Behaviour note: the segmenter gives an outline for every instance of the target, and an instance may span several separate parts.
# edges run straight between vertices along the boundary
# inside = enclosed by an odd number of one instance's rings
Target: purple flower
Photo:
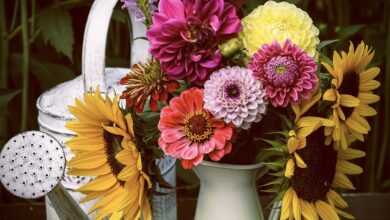
[[[236,127],[246,129],[250,128],[251,123],[260,121],[263,115],[266,111],[267,103],[265,100],[265,92],[260,81],[255,78],[251,70],[245,68],[235,67],[226,67],[228,68],[221,69],[211,74],[210,79],[204,83],[204,108],[212,113],[217,119],[222,119],[227,123],[233,123]]]
[[[159,11],[154,14],[153,19],[153,23],[147,34],[147,36],[151,44],[151,53],[156,59],[160,61],[163,71],[172,79],[186,79],[192,82],[198,83],[202,83],[208,78],[209,74],[218,68],[222,57],[217,45],[222,41],[234,36],[241,30],[241,25],[240,20],[237,15],[235,7],[223,0],[161,0],[159,4]]]
[[[292,103],[297,103],[304,99],[310,98],[312,93],[318,84],[318,79],[316,74],[317,68],[316,61],[300,48],[289,40],[286,40],[283,46],[276,42],[263,45],[253,57],[249,65],[249,67],[257,78],[262,81],[266,90],[267,97],[271,102],[274,107],[286,107]]]
[[[127,8],[130,14],[140,21],[144,21],[145,20],[145,16],[141,9],[138,6],[138,0],[121,0],[122,4],[123,2],[122,8]],[[149,7],[152,12],[156,10],[156,4],[157,0],[148,0],[149,2]]]

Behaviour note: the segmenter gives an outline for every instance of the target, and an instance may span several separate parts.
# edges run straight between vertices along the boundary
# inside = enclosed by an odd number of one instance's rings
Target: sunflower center
[[[114,135],[104,130],[103,136],[105,140],[107,146],[105,147],[107,156],[108,163],[111,169],[113,174],[118,175],[124,167],[124,165],[117,161],[115,157],[118,153],[122,150],[121,143],[123,137],[121,136]]]
[[[225,93],[226,93],[228,98],[236,98],[240,95],[240,91],[239,87],[235,84],[230,84],[225,87]]]
[[[294,174],[291,180],[292,187],[293,187],[299,197],[307,201],[312,202],[325,199],[327,193],[330,189],[335,175],[337,158],[337,152],[332,147],[323,145],[324,141],[323,129],[319,129],[307,138],[307,145],[304,149],[297,151],[307,165],[307,168],[302,168],[296,167]]]
[[[299,73],[299,67],[298,65],[292,57],[286,56],[278,56],[271,58],[265,65],[265,75],[269,80],[271,82],[276,86],[281,86],[285,87],[293,84],[294,83],[296,78]]]
[[[205,112],[199,112],[201,113],[197,113],[185,120],[184,133],[185,133],[187,138],[191,140],[192,142],[201,143],[207,140],[212,136],[213,130],[208,120],[207,113]]]
[[[359,74],[358,74],[354,72],[347,72],[343,77],[343,81],[339,89],[340,94],[346,94],[354,96],[354,97],[358,97],[359,91],[359,87],[360,81]],[[341,106],[342,109],[347,119],[352,113],[354,108],[344,107],[346,106]]]

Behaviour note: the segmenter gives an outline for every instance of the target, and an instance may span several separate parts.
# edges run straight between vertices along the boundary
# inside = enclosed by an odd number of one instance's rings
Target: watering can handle
[[[102,92],[106,90],[105,79],[104,72],[105,74],[105,57],[107,37],[110,22],[113,10],[118,1],[119,0],[95,0],[90,10],[85,30],[82,55],[82,73],[84,81],[84,87],[85,91],[95,90],[98,85]],[[146,32],[146,26],[141,22],[135,20],[134,16],[130,15],[132,31],[131,48],[131,64],[146,60],[149,56],[149,44],[147,40],[145,40]]]

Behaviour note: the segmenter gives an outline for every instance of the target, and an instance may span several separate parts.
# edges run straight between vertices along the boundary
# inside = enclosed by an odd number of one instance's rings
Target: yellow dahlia
[[[97,201],[90,211],[91,213],[96,211],[96,219],[101,219],[109,217],[111,219],[127,219],[131,220],[143,218],[149,220],[151,219],[151,211],[149,201],[146,195],[146,189],[151,187],[151,183],[148,176],[143,172],[141,155],[134,142],[133,121],[130,114],[124,116],[118,105],[118,96],[114,100],[102,97],[99,90],[95,92],[86,93],[82,101],[76,99],[75,105],[68,108],[76,119],[68,123],[67,128],[74,132],[76,135],[67,142],[67,146],[71,149],[75,156],[69,163],[69,175],[92,176],[96,178],[77,190],[87,195],[82,202],[84,202],[96,199]]]
[[[331,82],[331,87],[323,94],[323,99],[327,101],[334,102],[332,106],[333,110],[330,119],[336,123],[334,128],[326,129],[327,138],[326,143],[331,144],[332,140],[336,143],[336,147],[340,147],[344,149],[348,147],[348,137],[350,136],[364,142],[364,135],[370,131],[371,127],[365,117],[376,115],[376,110],[369,105],[379,101],[380,97],[372,92],[379,87],[381,83],[373,79],[379,74],[380,70],[377,66],[369,68],[367,66],[371,61],[375,53],[365,45],[362,41],[355,50],[351,42],[348,53],[342,51],[341,55],[335,51],[333,57],[333,61],[332,65],[326,63],[322,63],[333,78]]]
[[[263,5],[258,7],[242,20],[243,29],[239,36],[243,42],[244,46],[248,51],[250,56],[254,54],[263,45],[272,43],[276,40],[279,44],[283,44],[288,39],[308,53],[313,58],[316,54],[316,48],[319,42],[319,31],[313,24],[313,22],[309,15],[304,11],[298,8],[294,5],[286,2],[282,2],[278,3],[273,1],[268,1]]]
[[[349,206],[334,188],[349,189],[355,189],[347,175],[356,175],[362,173],[362,168],[348,161],[352,159],[363,157],[365,153],[361,151],[350,148],[337,151],[332,147],[324,145],[324,140],[323,129],[318,129],[306,138],[306,147],[302,149],[298,150],[300,157],[305,163],[305,167],[297,166],[288,178],[288,183],[282,199],[281,220],[289,219],[293,219],[297,220],[304,219],[316,220],[320,219],[327,220],[340,220],[339,215],[353,220],[353,216],[341,210]],[[287,161],[285,169],[290,169]]]

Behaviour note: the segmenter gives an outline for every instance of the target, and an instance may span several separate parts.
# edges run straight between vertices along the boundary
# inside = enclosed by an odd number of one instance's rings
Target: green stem
[[[384,98],[382,99],[384,103],[384,126],[382,143],[380,152],[378,160],[378,168],[376,177],[377,181],[380,181],[382,177],[383,173],[383,169],[385,161],[387,148],[389,147],[389,142],[390,122],[389,124],[390,118],[390,100],[386,95],[390,94],[390,55],[388,52],[386,55],[386,70],[384,78]],[[390,50],[390,15],[386,13],[390,8],[390,2],[386,1],[385,8],[385,10],[387,21],[386,25],[387,29],[386,52]]]
[[[34,33],[35,29],[36,11],[36,0],[32,0],[31,3],[31,17],[30,32],[31,37]]]
[[[29,79],[29,40],[28,23],[27,4],[27,0],[21,0],[21,16],[22,38],[22,45],[23,49],[22,60],[23,60],[22,67],[22,99],[21,104],[22,102],[21,117],[21,131],[23,131],[27,129],[27,124],[28,102],[28,89],[29,83],[28,85]]]
[[[7,26],[5,10],[5,0],[0,0],[0,88],[7,88],[8,76],[8,64],[9,46],[9,42],[7,38]],[[0,108],[0,146],[2,146],[8,134],[7,117],[7,106],[5,106]]]
[[[10,30],[13,30],[15,27],[16,23],[19,10],[19,6],[20,0],[15,0],[13,13],[11,23]]]

